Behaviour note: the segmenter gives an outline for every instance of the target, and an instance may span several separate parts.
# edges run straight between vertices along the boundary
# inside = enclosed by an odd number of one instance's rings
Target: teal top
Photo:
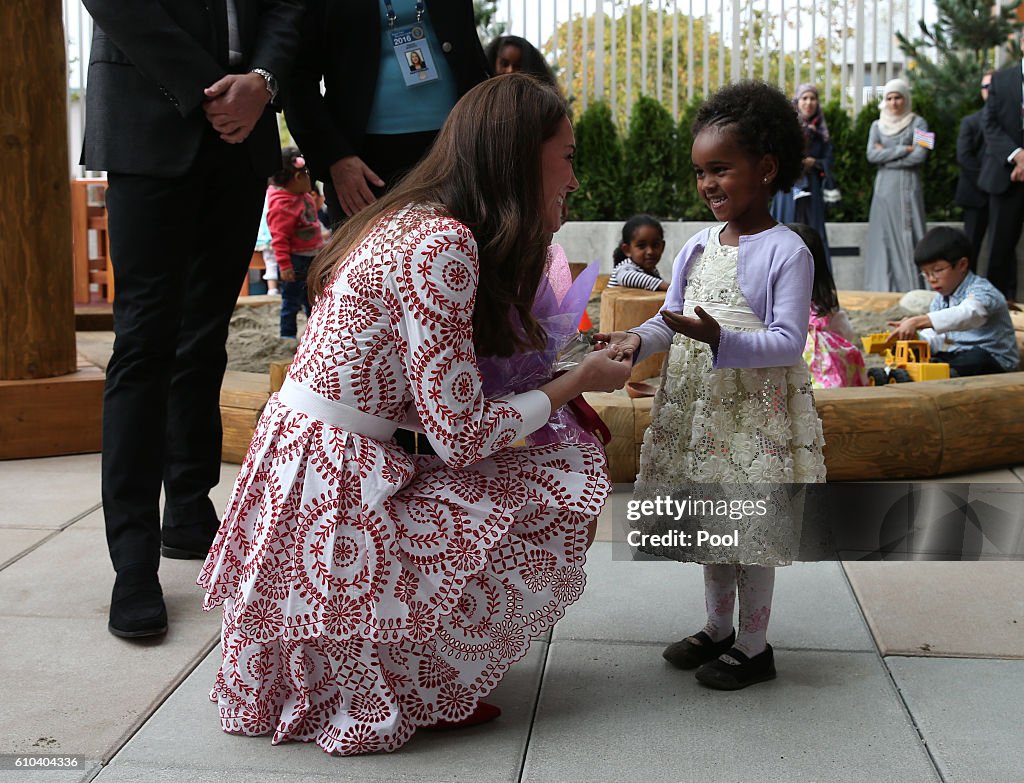
[[[392,42],[384,0],[378,0],[381,21],[380,60],[376,90],[366,130],[368,134],[391,135],[436,130],[440,128],[458,99],[458,91],[456,81],[442,50],[440,41],[430,21],[429,12],[425,10],[422,20],[433,63],[438,75],[438,79],[413,86],[406,86]],[[397,17],[395,28],[408,26],[416,21],[416,0],[391,0]]]

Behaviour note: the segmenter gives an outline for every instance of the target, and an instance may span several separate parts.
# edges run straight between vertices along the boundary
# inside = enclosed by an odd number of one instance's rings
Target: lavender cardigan
[[[801,363],[807,334],[814,271],[812,256],[800,238],[781,223],[758,234],[740,236],[737,275],[740,289],[752,310],[767,326],[767,331],[743,332],[722,328],[720,342],[715,355],[714,368],[742,368],[788,366]],[[689,240],[673,262],[672,278],[663,309],[682,313],[688,271],[705,247],[712,228],[701,231]],[[658,314],[630,332],[640,335],[642,342],[636,361],[655,353],[667,350],[675,334]]]

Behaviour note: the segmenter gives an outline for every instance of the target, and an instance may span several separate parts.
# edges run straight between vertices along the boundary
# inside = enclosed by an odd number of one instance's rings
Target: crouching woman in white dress
[[[344,755],[397,749],[419,728],[478,723],[496,716],[499,708],[480,702],[526,652],[531,639],[549,628],[582,593],[588,530],[610,491],[602,448],[589,442],[512,446],[545,423],[555,410],[583,391],[619,389],[627,380],[630,363],[617,361],[617,348],[590,354],[578,367],[534,390],[497,400],[483,397],[477,355],[504,356],[544,346],[545,334],[529,311],[545,270],[547,248],[566,196],[578,186],[571,166],[575,143],[563,100],[555,91],[524,75],[507,75],[480,84],[458,102],[428,156],[391,192],[342,226],[309,275],[316,304],[284,386],[264,410],[200,580],[208,607],[223,606],[222,664],[212,691],[225,732],[272,736],[274,742],[314,741],[327,751]],[[391,440],[396,427],[417,418],[438,456],[410,456]]]

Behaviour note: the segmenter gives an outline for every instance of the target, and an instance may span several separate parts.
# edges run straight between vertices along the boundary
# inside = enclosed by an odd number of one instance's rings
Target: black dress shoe
[[[664,659],[676,668],[684,670],[694,669],[703,664],[713,660],[731,648],[736,636],[734,629],[727,638],[715,643],[706,632],[702,631],[666,647],[662,654]]]
[[[135,638],[159,635],[167,631],[167,615],[160,585],[155,571],[148,567],[129,567],[118,573],[113,588],[109,618],[108,629],[113,635],[125,638]]]
[[[218,530],[220,521],[209,499],[204,499],[199,502],[182,506],[165,506],[161,533],[162,543],[161,552],[164,557],[175,559],[205,559]]]
[[[164,528],[162,532],[162,540],[161,553],[163,557],[174,559],[205,559],[215,537],[217,530],[216,526],[211,529],[207,524],[196,524],[172,528]]]
[[[751,658],[735,647],[714,660],[700,667],[695,674],[696,679],[703,684],[714,689],[725,690],[738,690],[753,684],[776,678],[772,648],[769,643],[763,652]]]

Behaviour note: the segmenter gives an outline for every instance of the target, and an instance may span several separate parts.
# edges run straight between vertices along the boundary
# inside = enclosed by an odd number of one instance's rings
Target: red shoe
[[[432,724],[420,727],[425,730],[442,730],[459,729],[486,723],[501,715],[501,709],[494,705],[483,702],[479,702],[473,712],[466,717],[457,721],[439,720]]]

